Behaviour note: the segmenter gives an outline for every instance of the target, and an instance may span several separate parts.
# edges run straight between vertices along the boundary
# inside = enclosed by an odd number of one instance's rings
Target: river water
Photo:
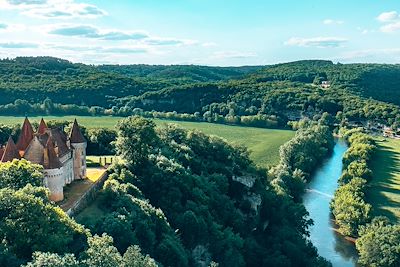
[[[316,171],[308,185],[308,189],[303,198],[303,202],[314,224],[310,229],[310,239],[314,245],[318,250],[319,255],[330,261],[334,267],[339,267],[356,266],[357,257],[357,253],[353,244],[342,237],[333,230],[334,224],[332,220],[329,205],[335,190],[338,186],[337,181],[341,174],[342,170],[342,159],[344,154],[347,149],[345,142],[338,140],[336,143],[331,157],[324,162],[321,168]]]

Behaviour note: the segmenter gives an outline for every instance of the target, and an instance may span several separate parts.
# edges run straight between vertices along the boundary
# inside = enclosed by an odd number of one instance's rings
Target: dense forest
[[[318,256],[316,249],[307,238],[312,224],[304,207],[292,191],[280,190],[284,188],[299,188],[308,179],[310,170],[328,153],[332,145],[332,136],[326,124],[328,118],[326,114],[317,122],[303,123],[295,138],[281,149],[282,158],[281,167],[269,174],[255,166],[245,148],[233,146],[222,139],[196,131],[184,130],[170,124],[159,128],[150,120],[137,116],[129,117],[119,122],[117,129],[116,149],[121,158],[109,171],[109,177],[95,202],[102,214],[80,217],[79,224],[48,199],[48,191],[43,186],[42,166],[31,164],[25,160],[16,160],[0,165],[0,237],[2,241],[0,248],[0,266],[88,266],[140,266],[144,267],[163,266],[331,266],[326,260]],[[318,153],[308,157],[301,153],[303,146],[308,148],[307,153],[318,148]],[[304,159],[301,166],[296,163],[300,157]],[[289,172],[285,177],[279,173]]]
[[[310,60],[267,66],[245,67],[210,67],[189,65],[175,66],[129,65],[125,66],[113,65],[94,66],[81,64],[74,64],[65,60],[47,57],[20,57],[13,59],[4,59],[0,61],[0,91],[2,95],[0,102],[0,114],[35,114],[118,115],[127,116],[137,114],[149,116],[167,116],[178,119],[250,125],[264,127],[285,127],[287,121],[304,116],[310,117],[327,112],[333,116],[338,116],[338,120],[367,121],[379,122],[396,127],[400,125],[399,96],[400,83],[398,79],[400,72],[400,66],[379,64],[335,64],[329,61]],[[332,85],[328,88],[321,88],[320,83],[326,80]]]

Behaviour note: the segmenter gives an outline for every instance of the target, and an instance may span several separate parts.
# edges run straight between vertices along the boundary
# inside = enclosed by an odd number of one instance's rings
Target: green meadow
[[[219,136],[234,144],[246,146],[250,150],[252,159],[260,166],[265,167],[277,164],[279,160],[279,147],[284,143],[291,139],[294,135],[294,131],[287,130],[267,129],[216,124],[201,122],[190,122],[163,120],[155,119],[156,124],[160,126],[167,123],[174,123],[183,128],[190,129],[196,129],[208,134]],[[113,117],[103,116],[99,117],[81,116],[44,116],[44,120],[63,120],[72,121],[75,117],[80,124],[88,128],[102,127],[111,128],[115,128],[116,123],[122,118],[120,117]],[[0,123],[5,124],[22,124],[24,117],[0,116]],[[33,122],[39,122],[42,117],[28,117]]]
[[[373,173],[373,179],[369,184],[369,188],[367,192],[367,201],[372,204],[374,211],[374,215],[383,215],[388,217],[394,222],[400,222],[400,140],[390,139],[382,139],[377,139],[378,150],[371,162],[371,165]]]

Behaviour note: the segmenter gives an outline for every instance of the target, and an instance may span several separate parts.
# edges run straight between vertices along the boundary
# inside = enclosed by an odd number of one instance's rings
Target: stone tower
[[[86,178],[86,152],[87,142],[81,132],[78,124],[76,119],[75,118],[73,125],[70,135],[70,144],[73,148],[74,172],[74,179],[81,179]]]
[[[63,167],[55,151],[54,145],[52,139],[48,138],[44,151],[43,156],[43,165],[44,169],[45,179],[44,183],[49,189],[51,193],[50,195],[50,199],[55,202],[63,200],[63,192],[64,182]]]

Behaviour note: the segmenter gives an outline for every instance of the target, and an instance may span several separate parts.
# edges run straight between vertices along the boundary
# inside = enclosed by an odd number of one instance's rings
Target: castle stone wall
[[[63,168],[59,168],[57,169],[46,169],[44,170],[45,180],[45,184],[48,188],[50,191],[50,200],[55,201],[55,202],[63,200],[64,198],[63,192],[64,182]]]

